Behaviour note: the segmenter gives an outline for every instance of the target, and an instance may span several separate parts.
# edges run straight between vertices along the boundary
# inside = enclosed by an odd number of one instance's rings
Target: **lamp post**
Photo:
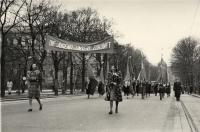
[[[18,91],[18,95],[20,95],[20,71],[21,73],[20,68],[21,63],[18,63],[19,67],[19,78],[18,76],[19,80],[19,84]]]

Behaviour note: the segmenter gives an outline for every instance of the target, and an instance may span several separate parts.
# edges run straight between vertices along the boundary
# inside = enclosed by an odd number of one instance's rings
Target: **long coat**
[[[28,94],[29,98],[35,97],[39,98],[40,96],[39,82],[38,82],[40,74],[40,71],[38,70],[34,70],[32,71],[28,71],[27,74],[27,80],[29,83],[28,82],[29,85],[28,90]]]
[[[179,82],[175,82],[174,85],[175,97],[178,98],[179,98],[182,91],[181,83]]]
[[[108,73],[108,77],[107,81],[108,79],[108,84],[107,85],[108,91],[107,91],[105,100],[108,101],[110,101],[110,94],[111,88],[115,88],[116,90],[117,101],[120,102],[122,101],[122,92],[120,86],[122,78],[122,75],[120,71],[116,73],[118,74],[116,75],[115,75],[111,72]],[[116,84],[115,86],[113,83],[114,81]]]
[[[169,85],[167,86],[166,87],[166,93],[169,94],[171,93],[171,86]]]
[[[130,86],[127,86],[123,85],[124,95],[130,95],[131,91],[130,90]]]
[[[105,93],[104,86],[104,85],[101,81],[98,86],[98,92],[101,96],[102,95]]]
[[[140,84],[138,82],[136,85],[136,93],[139,93],[140,91]]]
[[[158,84],[155,84],[154,88],[154,92],[157,93],[158,91]]]

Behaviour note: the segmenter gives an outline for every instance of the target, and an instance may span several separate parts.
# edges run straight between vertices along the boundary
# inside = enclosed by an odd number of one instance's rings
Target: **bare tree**
[[[0,19],[1,27],[1,37],[2,41],[1,46],[1,97],[4,97],[5,95],[5,62],[5,51],[6,39],[7,35],[11,30],[12,28],[21,22],[20,20],[19,22],[19,15],[21,10],[25,3],[24,1],[10,0],[2,0],[1,2],[0,9],[0,13],[1,21]]]
[[[173,49],[172,51],[171,60],[171,67],[173,74],[174,74],[179,77],[183,80],[188,80],[189,77],[189,82],[187,83],[191,83],[192,81],[192,77],[190,81],[190,75],[192,75],[193,71],[194,62],[193,61],[194,54],[194,50],[198,43],[198,42],[195,38],[189,37],[179,40],[179,41]]]

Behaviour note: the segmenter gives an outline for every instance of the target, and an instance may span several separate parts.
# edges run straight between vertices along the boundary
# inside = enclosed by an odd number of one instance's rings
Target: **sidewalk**
[[[81,92],[81,90],[79,90],[73,91],[73,95],[72,93],[71,95],[69,90],[67,91],[66,91],[65,95],[61,93],[63,92],[60,89],[58,92],[58,96],[53,95],[55,94],[52,90],[48,89],[44,89],[40,94],[41,95],[41,99],[46,98],[56,98],[62,96],[67,96],[65,97],[69,96],[67,97],[77,96],[86,95],[86,93],[85,92]],[[20,94],[19,96],[17,92],[16,91],[18,90],[12,90],[11,93],[11,95],[7,95],[9,94],[6,92],[5,97],[1,97],[0,102],[9,101],[25,100],[28,100],[28,92],[26,89],[25,93],[20,92]]]
[[[181,94],[181,99],[186,108],[189,113],[189,117],[193,118],[192,119],[192,121],[195,125],[196,129],[198,129],[199,132],[200,130],[200,111],[199,113],[200,107],[200,103],[199,105],[200,99],[199,100],[200,96],[195,94],[187,95],[189,94],[183,94],[182,96]],[[197,97],[199,98],[196,98]]]

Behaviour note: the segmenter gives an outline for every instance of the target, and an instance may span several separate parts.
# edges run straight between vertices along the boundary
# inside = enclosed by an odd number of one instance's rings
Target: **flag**
[[[126,75],[124,79],[124,82],[130,80],[131,78],[129,66],[129,57],[127,61],[127,66]]]
[[[140,80],[142,80],[142,78],[145,78],[146,81],[146,70],[142,59],[141,66],[141,71]]]
[[[93,95],[97,86],[98,86],[98,82],[93,72],[93,70],[89,61],[88,60],[88,64],[87,75],[88,79],[89,78],[91,85],[91,87],[90,94]]]
[[[158,64],[159,75],[157,81],[160,81],[160,78],[164,79],[163,80],[163,82],[167,83],[168,81],[167,67],[167,65],[165,61],[164,61],[162,57],[161,60]]]
[[[141,70],[138,75],[137,81],[138,80],[140,80]]]

